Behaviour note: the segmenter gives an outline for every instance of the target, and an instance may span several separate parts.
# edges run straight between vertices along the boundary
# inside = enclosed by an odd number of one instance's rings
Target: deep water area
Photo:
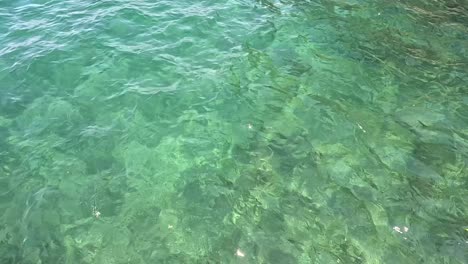
[[[137,0],[0,0],[0,264],[122,264],[185,263],[296,264],[323,263],[468,264],[468,2],[464,0],[198,0],[163,1]]]

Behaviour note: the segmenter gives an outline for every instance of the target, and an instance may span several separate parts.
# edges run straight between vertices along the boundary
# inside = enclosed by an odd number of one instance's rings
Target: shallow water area
[[[282,0],[170,1],[8,0],[0,2],[0,212],[0,263],[281,263],[468,263],[468,233],[468,4],[464,1],[361,1],[357,0],[315,1]]]

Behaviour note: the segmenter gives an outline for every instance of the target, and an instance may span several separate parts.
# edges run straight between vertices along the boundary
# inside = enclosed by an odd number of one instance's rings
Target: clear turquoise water
[[[461,1],[258,0],[192,1],[1,0],[0,13],[0,263],[109,263],[468,263],[468,3]]]

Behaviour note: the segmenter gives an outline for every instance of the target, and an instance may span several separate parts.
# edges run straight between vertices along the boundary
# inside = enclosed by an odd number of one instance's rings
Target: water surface
[[[5,0],[0,3],[0,212],[0,263],[281,263],[468,263],[468,4],[462,0],[445,1],[273,0],[181,1]]]

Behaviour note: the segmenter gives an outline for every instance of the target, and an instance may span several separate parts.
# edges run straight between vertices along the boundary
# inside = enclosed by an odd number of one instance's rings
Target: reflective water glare
[[[468,263],[468,3],[464,0],[369,0],[224,0],[186,1],[1,0],[0,13],[0,263],[44,264],[49,263],[280,263]]]

